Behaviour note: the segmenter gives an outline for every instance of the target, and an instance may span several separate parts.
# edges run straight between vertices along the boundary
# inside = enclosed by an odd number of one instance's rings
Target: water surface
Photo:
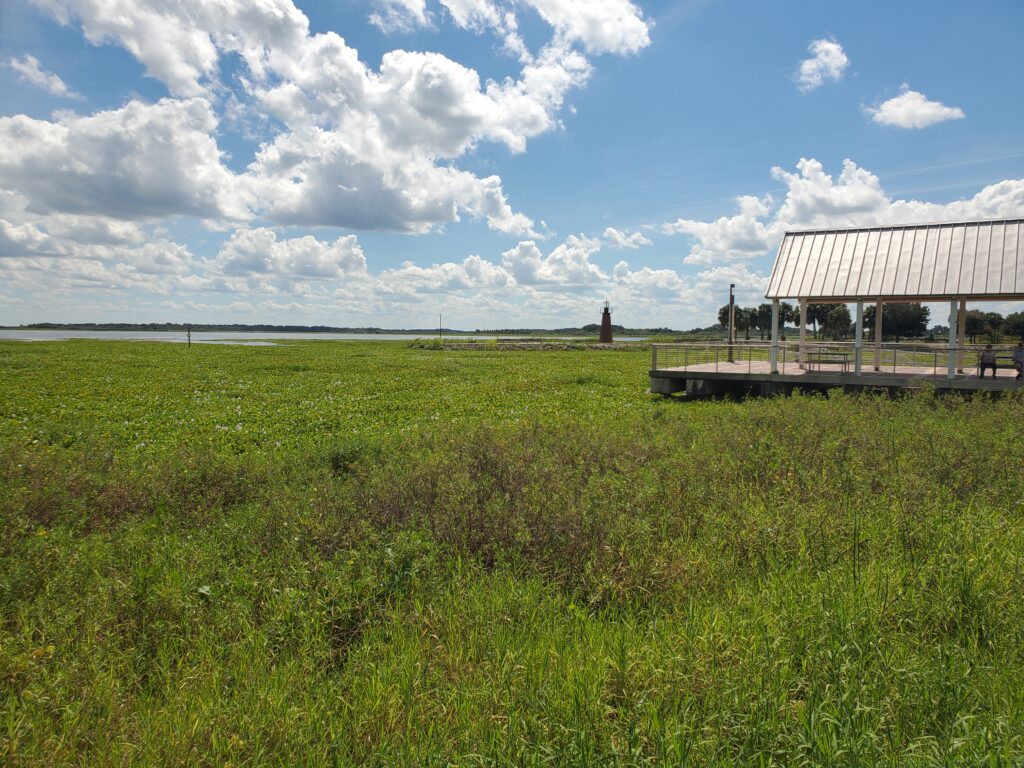
[[[295,340],[386,341],[412,341],[417,339],[434,338],[434,334],[424,333],[420,334],[402,333],[386,334],[332,333],[269,331],[235,332],[193,331],[192,343],[223,344],[235,344],[251,346],[269,346],[276,341]],[[37,341],[56,341],[72,339],[86,339],[124,341],[157,341],[183,343],[187,340],[185,331],[122,331],[74,330],[0,329],[0,340]],[[492,340],[499,338],[493,335],[445,335],[444,339],[450,341],[465,339]],[[553,337],[529,336],[530,340],[548,338],[555,341],[567,341],[578,340],[583,337]],[[619,337],[616,341],[643,341],[641,337]]]

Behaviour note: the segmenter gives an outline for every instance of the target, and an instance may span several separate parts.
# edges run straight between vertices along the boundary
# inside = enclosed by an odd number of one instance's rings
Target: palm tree
[[[799,309],[788,302],[780,302],[780,337],[782,341],[786,341],[785,331],[785,327],[787,323],[799,326],[800,318]]]
[[[771,333],[772,305],[768,303],[762,303],[756,309],[756,324],[760,334],[760,340],[764,341],[766,332]],[[782,318],[783,325],[786,320]]]

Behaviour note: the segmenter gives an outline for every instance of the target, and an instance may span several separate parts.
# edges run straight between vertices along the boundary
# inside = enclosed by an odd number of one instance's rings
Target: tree
[[[736,316],[737,330],[760,331],[762,340],[771,335],[772,303],[763,303],[757,307],[743,308],[736,306]],[[779,320],[781,340],[785,341],[785,327],[787,323],[795,324],[799,322],[799,312],[790,302],[780,302]],[[728,304],[719,309],[718,314],[719,323],[726,328],[728,323]],[[745,314],[745,325],[741,324],[741,314]]]
[[[842,340],[849,334],[851,323],[851,316],[848,308],[844,303],[830,306],[823,323],[823,331],[833,339]]]
[[[965,334],[969,337],[972,344],[976,343],[977,335],[987,335],[990,341],[994,343],[998,334],[1004,324],[1004,319],[999,313],[991,312],[986,313],[978,310],[971,310],[966,313],[965,328]]]
[[[771,336],[771,323],[773,311],[772,305],[768,303],[762,303],[756,309],[756,326],[760,333],[760,340],[764,341],[766,332]],[[784,324],[784,319],[781,320]]]
[[[1024,342],[1024,312],[1016,312],[1008,315],[1005,319],[1003,325],[1003,329],[1010,335]]]
[[[919,303],[883,303],[882,330],[884,336],[892,336],[898,343],[902,337],[918,338],[926,335],[930,316],[929,308]],[[874,330],[874,305],[865,309],[865,326],[870,316],[870,327]]]
[[[985,317],[986,333],[988,334],[990,343],[995,343],[997,340],[1004,325],[1004,318],[999,313],[993,312],[986,312]]]
[[[874,331],[875,327],[876,305],[873,304],[865,307],[864,312],[863,322],[865,334],[867,335]],[[888,328],[883,327],[883,332]]]
[[[735,332],[744,331],[749,341],[750,319],[750,314],[753,310],[736,305],[734,310],[735,328]],[[729,320],[729,306],[728,304],[721,307],[718,312],[718,319],[719,323],[724,329],[728,330]]]
[[[785,331],[785,327],[788,322],[794,325],[799,325],[800,316],[798,308],[788,302],[780,302],[780,336],[782,341],[786,341]]]
[[[818,338],[818,333],[819,325],[824,325],[831,309],[833,305],[825,304],[808,304],[807,309],[807,319],[812,323],[814,331],[814,338]],[[799,309],[797,312],[797,323],[799,326]]]
[[[736,315],[736,323],[737,331],[744,331],[745,340],[750,340],[750,332],[752,325],[756,326],[756,309],[752,308],[739,307],[737,306],[735,311]]]

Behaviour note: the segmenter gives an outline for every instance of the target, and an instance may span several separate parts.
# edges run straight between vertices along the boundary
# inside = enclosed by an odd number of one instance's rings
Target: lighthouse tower
[[[610,307],[607,299],[604,304],[601,320],[599,339],[599,343],[612,343],[613,341]]]

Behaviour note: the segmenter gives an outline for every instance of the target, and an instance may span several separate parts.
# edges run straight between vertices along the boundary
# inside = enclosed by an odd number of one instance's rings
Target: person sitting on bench
[[[1013,365],[1017,372],[1016,379],[1020,380],[1024,374],[1024,342],[1020,342],[1014,350],[1013,353]]]
[[[992,372],[992,377],[996,378],[996,356],[991,344],[988,344],[980,354],[979,359],[979,374],[980,378],[984,378],[984,373],[987,368],[991,368]]]

